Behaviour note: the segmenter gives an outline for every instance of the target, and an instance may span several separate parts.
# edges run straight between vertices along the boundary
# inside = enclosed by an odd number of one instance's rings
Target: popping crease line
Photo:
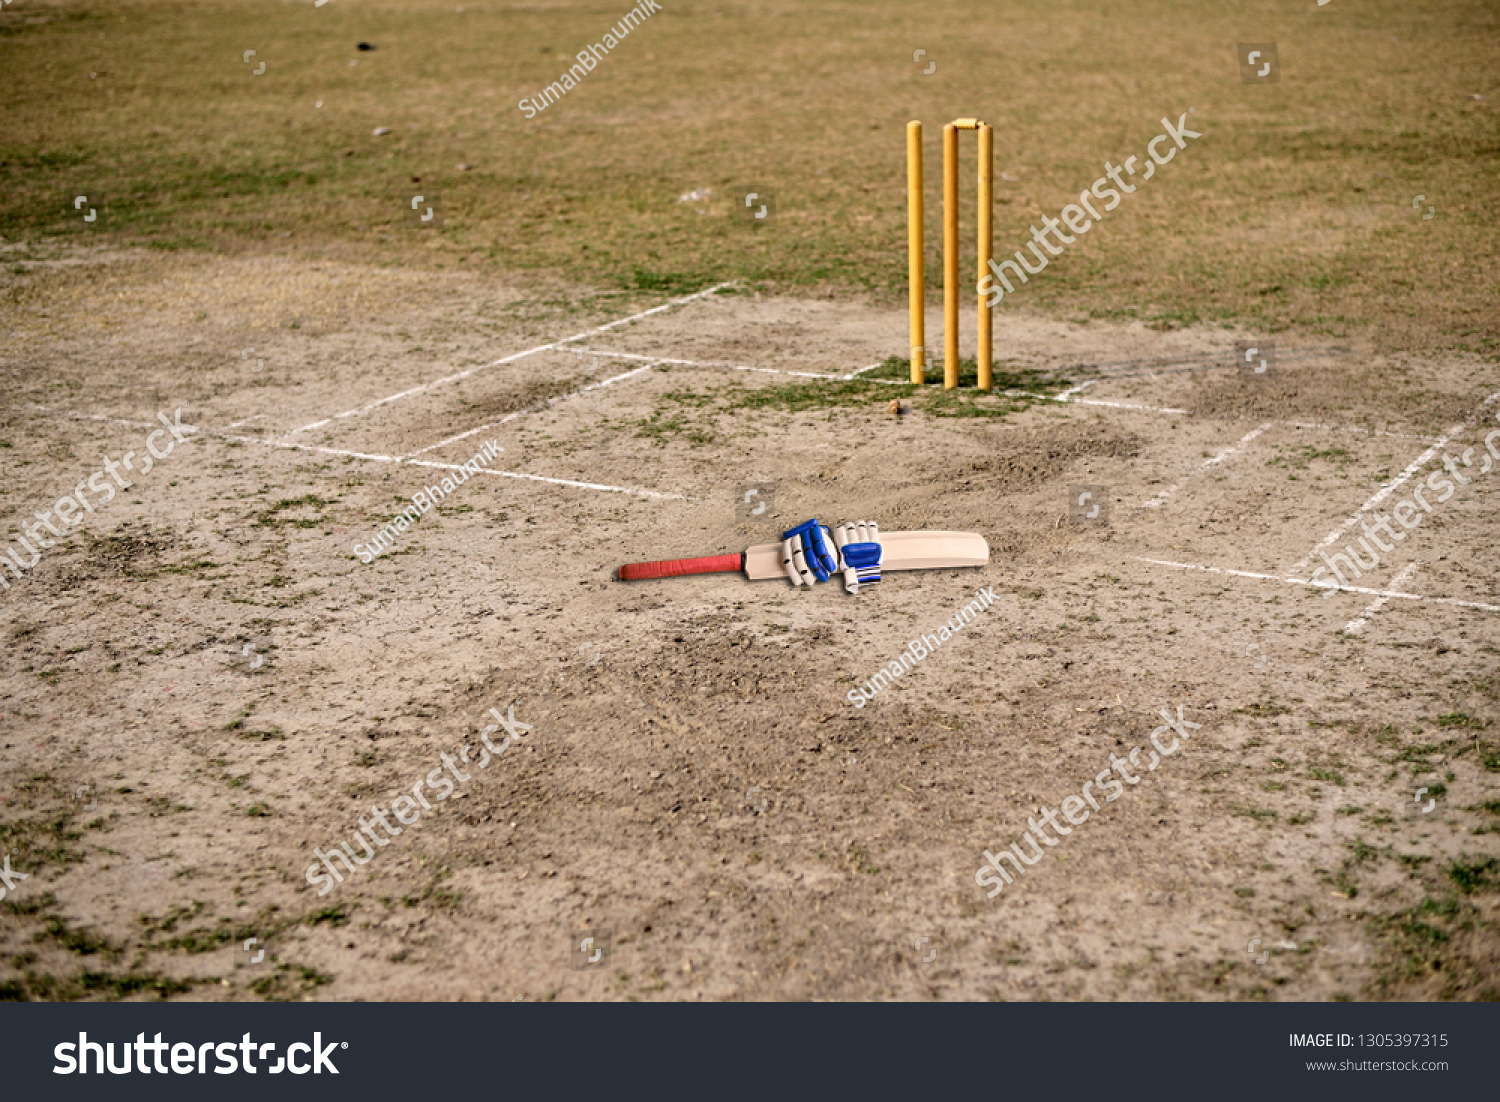
[[[206,434],[247,443],[263,444],[274,448],[298,450],[391,463],[443,469],[459,469],[459,465],[391,456],[366,454],[282,441],[232,436],[206,429]],[[666,500],[692,500],[683,495],[665,493],[634,487],[625,487],[563,479],[518,472],[482,469],[483,474],[610,492],[615,492]]]
[[[636,354],[586,349],[567,348],[559,350],[576,354],[636,360],[649,360],[653,365],[662,364],[713,369],[720,369],[767,373],[832,381],[848,381],[854,375],[837,375],[764,368],[725,362],[697,361],[681,358],[653,357]],[[864,380],[870,382],[909,385],[895,380]],[[859,370],[870,370],[881,365],[875,364]]]
[[[1274,426],[1275,422],[1268,422],[1249,432],[1237,442],[1200,465],[1187,475],[1182,481],[1163,491],[1142,505],[1137,512],[1158,507],[1179,490],[1192,478],[1212,468],[1245,448],[1255,439]]]
[[[1097,384],[1100,380],[1094,380],[1088,380],[1067,389],[1061,392],[1056,396],[1056,400],[1061,401],[1068,401],[1072,396],[1080,391]]]
[[[655,357],[594,349],[567,348],[559,350],[576,354],[647,361],[657,364],[768,373],[830,381],[850,381],[861,377],[865,373],[883,366],[884,361],[866,366],[844,375],[774,369],[714,361],[697,361],[680,358]],[[1070,395],[1103,380],[1088,380],[1057,395],[1039,395],[1028,391],[1008,390],[1002,392],[1005,396],[1030,398],[1153,412],[1188,413],[1186,410],[1098,400],[1074,399]],[[911,386],[910,381],[887,379],[862,379],[866,382],[896,386]]]
[[[155,424],[155,422],[145,422],[70,411],[29,403],[19,408],[25,408],[73,419],[98,421],[138,427]]]
[[[506,423],[528,413],[589,391],[602,388],[647,371],[655,365],[654,361],[641,367],[594,384],[589,385],[545,401],[535,406],[512,412],[499,420],[462,433],[402,456],[401,460],[407,460]]]
[[[1100,379],[1128,378],[1143,375],[1172,374],[1204,370],[1238,369],[1244,365],[1232,358],[1226,361],[1210,360],[1197,355],[1171,359],[1127,361],[1100,364],[1090,363],[1075,364],[1059,369],[1066,371],[1101,371]],[[1277,353],[1277,362],[1321,356],[1345,356],[1351,354],[1353,350],[1335,347],[1321,347],[1306,349],[1290,349]],[[1120,367],[1134,369],[1119,371],[1100,370]]]
[[[1041,396],[1049,400],[1065,403],[1116,408],[1139,411],[1181,414],[1188,414],[1189,410],[1166,407],[1156,407],[1132,403],[1127,403],[1104,400],[1075,398],[1073,395],[1104,380],[1092,379],[1069,388],[1056,395]],[[1005,395],[1015,397],[1038,397],[1023,391],[1006,390]]]
[[[1427,601],[1500,613],[1500,606],[1451,598],[1416,594],[1391,590],[1313,582],[1307,579],[1177,562],[1133,556],[1138,561],[1179,569],[1192,570],[1224,575],[1279,582],[1324,590],[1330,589],[1379,597],[1419,601]]]
[[[1385,595],[1378,597],[1355,618],[1345,625],[1344,631],[1349,634],[1357,634],[1391,598]],[[1391,581],[1388,588],[1394,592],[1419,568],[1419,563],[1413,562],[1404,567]]]
[[[1170,407],[1157,407],[1131,403],[1114,402],[1105,400],[1083,399],[1069,398],[1067,399],[1055,399],[1071,404],[1115,408],[1133,411],[1167,413],[1172,414],[1190,414],[1189,410]]]
[[[1284,421],[1279,423],[1293,428],[1326,431],[1344,432],[1396,438],[1421,440],[1430,443],[1438,439],[1426,434],[1398,433],[1381,430],[1368,429],[1355,426],[1344,426]]]
[[[868,365],[843,375],[794,371],[712,361],[698,361],[680,358],[654,357],[644,355],[587,348],[566,348],[557,350],[580,355],[647,361],[657,364],[778,374],[831,381],[850,381],[882,366],[884,361]],[[1040,399],[1065,403],[1137,411],[1187,415],[1193,411],[1174,407],[1159,407],[1136,403],[1071,397],[1077,392],[1113,378],[1128,377],[1122,374],[1087,380],[1056,395],[1040,395],[1027,391],[1010,389],[1002,392],[1006,397]],[[1284,422],[1299,427],[1431,440],[1419,435],[1394,433],[1350,427],[1312,425]],[[886,379],[864,379],[868,382],[896,386],[910,386],[909,381]],[[1183,370],[1207,369],[1195,367]]]
[[[636,321],[713,294],[724,288],[732,285],[733,281],[728,281],[688,296],[681,297],[640,313],[586,330],[578,334],[542,345],[448,376],[428,382],[402,392],[382,398],[358,408],[346,411],[290,431],[283,439],[324,426],[338,420],[363,414],[386,404],[423,393],[442,385],[466,378],[482,371],[546,351],[558,349],[563,345]]]
[[[1473,420],[1457,425],[1434,443],[1394,479],[1382,487],[1362,505],[1346,521],[1320,542],[1302,559],[1291,568],[1291,573],[1298,574],[1310,567],[1313,559],[1323,548],[1332,546],[1370,510],[1378,505],[1425,466],[1452,439],[1480,421],[1477,415]],[[1499,391],[1484,400],[1479,407],[1481,411],[1500,398]]]
[[[518,472],[494,470],[482,470],[481,473],[502,477],[536,481],[552,484],[610,492],[622,493],[664,500],[692,500],[683,495],[665,493],[634,487],[623,487],[542,476]],[[451,469],[458,469],[458,465],[418,460],[407,460],[409,465]]]
[[[399,464],[454,469],[456,465],[385,455],[365,453],[297,443],[282,440],[248,437],[200,426],[196,430],[202,435],[242,443],[262,445],[277,449],[296,450],[333,456]],[[623,493],[664,500],[691,501],[688,496],[648,490],[643,488],[598,484],[511,471],[483,470],[484,474],[610,492]],[[102,421],[140,427],[154,426],[156,422],[143,422],[86,414],[32,405],[27,407],[51,414],[79,419]]]

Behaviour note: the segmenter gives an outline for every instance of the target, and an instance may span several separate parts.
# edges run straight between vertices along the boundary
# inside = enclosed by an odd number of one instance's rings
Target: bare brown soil
[[[0,362],[9,383],[0,437],[7,536],[178,407],[201,430],[0,593],[0,823],[13,868],[28,874],[0,905],[0,989],[17,998],[622,999],[1474,999],[1500,996],[1499,612],[1496,535],[1497,472],[1460,489],[1360,584],[1424,599],[1321,593],[1285,580],[1312,548],[1443,435],[1455,458],[1495,424],[1500,372],[1475,358],[1383,356],[1282,332],[1275,375],[1137,368],[1079,391],[1002,417],[941,417],[930,388],[892,417],[886,392],[854,405],[779,408],[776,388],[840,384],[676,362],[572,395],[659,358],[844,375],[905,347],[903,315],[861,303],[711,295],[560,348],[495,363],[665,301],[344,264],[11,248]],[[983,532],[992,562],[981,570],[896,574],[858,596],[721,575],[625,586],[611,578],[621,562],[740,550],[808,517]],[[996,346],[1011,366],[1094,378],[1076,365],[1227,356],[1245,332],[1054,321],[1012,312],[997,320]],[[358,818],[423,778],[508,706],[532,731],[359,869],[322,898],[303,879],[314,849],[352,839]],[[1202,730],[991,902],[973,880],[983,858],[1148,736],[1178,705]],[[491,438],[505,448],[494,474],[471,480],[370,566],[352,551],[441,469],[392,459],[460,463]],[[845,695],[987,585],[999,596],[991,610],[862,710]],[[1108,527],[1069,526],[1069,486],[1108,487]],[[569,952],[590,931],[613,939],[601,968],[573,969]],[[772,508],[747,522],[734,509],[744,483],[775,489]],[[467,378],[371,408],[370,403],[472,368]]]

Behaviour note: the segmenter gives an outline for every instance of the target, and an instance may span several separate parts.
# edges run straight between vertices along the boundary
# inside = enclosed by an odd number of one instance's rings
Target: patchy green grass
[[[269,247],[309,256],[362,254],[373,262],[550,272],[651,297],[679,294],[730,278],[792,294],[833,287],[901,302],[905,287],[904,123],[926,120],[927,278],[934,295],[941,281],[939,127],[961,100],[998,123],[994,250],[1005,257],[1100,175],[1103,160],[1143,155],[1163,116],[1184,116],[1203,135],[1001,305],[1074,317],[1137,319],[1155,330],[1235,319],[1265,331],[1367,332],[1384,348],[1435,344],[1492,352],[1500,333],[1494,302],[1500,234],[1494,179],[1500,122],[1493,110],[1493,8],[1481,0],[1366,0],[1324,12],[1267,7],[1259,24],[1298,71],[1273,90],[1239,84],[1228,46],[1248,32],[1240,8],[1199,1],[959,2],[945,9],[941,76],[920,80],[911,65],[911,6],[894,0],[667,7],[639,28],[566,98],[529,120],[516,104],[554,80],[616,14],[593,5],[469,6],[426,0],[391,6],[293,6],[268,23],[264,7],[238,0],[201,7],[160,0],[120,8],[86,0],[66,8],[7,9],[0,49],[9,123],[0,145],[0,235],[220,252]],[[443,192],[444,226],[421,230],[407,220],[404,192],[418,181]],[[973,149],[961,178],[961,272],[973,295]],[[751,228],[738,214],[749,185],[776,192],[776,220]],[[271,69],[257,78],[238,59],[242,44],[254,42]],[[86,224],[64,197],[87,193],[99,215]],[[1435,218],[1423,220],[1410,206],[1418,191],[1435,201]],[[712,189],[705,202],[678,201],[697,188]],[[359,38],[381,48],[355,54]]]
[[[1262,718],[1270,718],[1291,713],[1291,708],[1274,700],[1255,702],[1244,708],[1233,710],[1232,714],[1242,714]]]
[[[74,828],[74,801],[56,799],[54,792],[57,783],[49,775],[39,775],[15,783],[7,814],[12,817],[0,823],[0,854],[10,854],[13,868],[32,874],[44,866],[53,866],[60,870],[86,860],[86,854],[71,845],[82,838],[82,832]],[[43,801],[56,805],[61,802],[67,810],[32,816],[26,813],[26,806]],[[0,905],[6,908],[21,903],[12,897]]]
[[[660,408],[636,423],[636,436],[650,441],[655,444],[664,444],[679,436],[695,446],[702,446],[716,441],[713,432],[702,427],[682,413],[669,413]]]
[[[1279,816],[1276,810],[1255,808],[1244,806],[1232,806],[1227,809],[1232,813],[1263,822],[1276,821]]]
[[[1462,856],[1443,865],[1430,854],[1397,853],[1391,845],[1375,846],[1356,838],[1338,874],[1330,879],[1350,898],[1358,893],[1353,879],[1362,868],[1377,873],[1382,862],[1393,861],[1423,890],[1422,900],[1416,905],[1384,913],[1370,913],[1376,904],[1366,904],[1371,938],[1383,944],[1372,986],[1372,994],[1379,998],[1411,1000],[1443,999],[1490,1000],[1500,994],[1493,967],[1493,947],[1500,938],[1500,927],[1493,918],[1496,893],[1500,888],[1500,860],[1492,855]]]
[[[1445,871],[1447,875],[1464,895],[1471,895],[1480,890],[1494,888],[1500,885],[1500,860],[1493,856],[1471,859],[1461,858],[1452,862]]]
[[[1455,711],[1438,716],[1435,721],[1439,728],[1457,728],[1481,730],[1488,726],[1488,721],[1468,715],[1467,713]]]
[[[1003,418],[1071,385],[1071,379],[1029,370],[995,373],[993,394],[976,390],[977,368],[973,359],[965,360],[960,389],[943,390],[939,373],[936,384],[919,387],[878,382],[879,378],[906,379],[908,361],[892,356],[876,370],[854,379],[813,380],[757,386],[733,380],[719,386],[674,389],[663,394],[649,416],[635,423],[635,435],[661,443],[677,437],[697,446],[714,442],[725,429],[724,419],[738,413],[770,411],[790,414],[862,408],[872,414],[885,415],[893,398],[905,401],[909,410],[934,416]]]
[[[336,928],[344,926],[350,922],[350,905],[342,902],[338,904],[324,908],[307,916],[306,921],[307,925],[312,926],[326,925]]]
[[[181,933],[176,932],[179,924],[200,914],[204,905],[196,900],[190,909],[174,907],[160,919],[145,915],[136,917],[142,927],[146,948],[179,951],[192,954],[209,952],[234,942],[241,942],[253,936],[264,942],[299,922],[296,918],[278,914],[279,907],[265,907],[253,916],[220,917],[212,928],[200,925]],[[176,935],[160,941],[155,940],[158,933],[172,933]]]
[[[89,970],[83,970],[65,978],[28,970],[19,979],[0,983],[0,1002],[49,1001],[84,1001],[95,999],[115,1001],[147,994],[160,1001],[191,991],[194,986],[217,982],[211,978],[172,978],[153,972],[128,971],[119,973]]]
[[[14,954],[8,962],[22,974],[0,984],[0,1001],[72,1001],[96,999],[115,1000],[150,994],[160,999],[187,992],[195,985],[214,981],[209,979],[171,978],[156,972],[142,972],[133,967],[120,972],[107,969],[125,958],[126,946],[116,944],[86,926],[75,926],[57,912],[57,900],[49,892],[23,899],[5,899],[0,908],[17,920],[31,920],[31,943],[88,959],[88,967],[59,976],[37,967],[38,952]]]
[[[1308,445],[1287,447],[1274,443],[1273,448],[1277,454],[1266,461],[1266,465],[1301,470],[1305,470],[1314,462],[1320,461],[1333,463],[1345,467],[1352,463],[1354,457],[1347,449],[1336,447],[1321,449]]]
[[[321,498],[315,494],[309,493],[297,498],[281,499],[260,512],[255,522],[257,526],[272,527],[318,528],[326,522],[321,516],[312,518],[283,516],[288,511],[309,508],[320,510],[336,504],[335,500]]]
[[[1074,380],[1051,373],[1029,368],[1007,367],[1020,361],[996,359],[992,364],[992,383],[994,392],[1017,391],[1033,397],[1052,395],[1072,385]],[[892,356],[887,358],[877,367],[862,373],[858,378],[891,380],[910,383],[910,362],[906,357]],[[976,357],[964,357],[959,362],[958,389],[975,389],[978,385],[978,366]],[[943,368],[940,364],[927,366],[924,377],[927,385],[941,385],[945,382]]]
[[[1372,920],[1371,931],[1387,945],[1373,986],[1375,994],[1384,998],[1494,1000],[1500,991],[1489,959],[1497,930],[1470,901],[1444,893],[1429,893],[1415,906]]]
[[[267,974],[256,979],[249,984],[250,990],[268,1001],[297,1001],[320,987],[333,983],[333,977],[319,971],[314,967],[287,962],[280,962]]]
[[[1414,776],[1437,771],[1438,764],[1427,760],[1440,754],[1448,755],[1454,750],[1454,743],[1446,742],[1442,744],[1422,744],[1406,747],[1394,757],[1393,762],[1410,764]]]
[[[273,726],[267,729],[248,729],[240,732],[239,737],[245,739],[253,741],[285,741],[285,735],[279,727]]]

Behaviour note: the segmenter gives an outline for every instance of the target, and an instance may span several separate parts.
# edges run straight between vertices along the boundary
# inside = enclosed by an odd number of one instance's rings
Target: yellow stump
[[[958,124],[950,123],[943,126],[943,169],[944,175],[943,208],[944,263],[944,389],[956,388],[959,382],[958,301],[957,294],[959,275],[958,212]]]
[[[907,128],[907,168],[909,256],[910,342],[910,382],[921,386],[925,381],[925,301],[923,245],[924,227],[923,195],[922,128],[920,121],[909,121]]]
[[[943,198],[944,388],[949,389],[959,386],[959,233],[958,130],[976,130],[978,139],[977,252],[978,283],[984,282],[993,252],[993,129],[976,118],[961,118],[943,126]],[[925,383],[925,300],[923,238],[923,171],[920,121],[912,120],[907,125],[907,172],[910,323],[910,380],[915,386]],[[986,307],[987,294],[978,294],[978,388],[988,391],[993,390],[992,312]]]
[[[992,220],[993,194],[993,128],[982,124],[978,127],[978,184],[977,207],[978,242],[977,281],[982,284],[988,274],[993,245]],[[992,368],[992,313],[986,306],[986,294],[981,291],[978,295],[978,345],[977,358],[978,376],[977,385],[980,390],[989,391],[993,389]]]

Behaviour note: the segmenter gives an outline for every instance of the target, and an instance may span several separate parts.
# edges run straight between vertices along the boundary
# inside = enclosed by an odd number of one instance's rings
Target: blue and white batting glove
[[[827,580],[838,568],[838,554],[829,543],[827,530],[814,518],[782,534],[785,541],[783,565],[793,585],[810,585]]]
[[[834,527],[832,534],[839,551],[841,567],[843,571],[846,591],[851,594],[858,594],[861,585],[871,585],[880,582],[880,567],[883,560],[883,550],[879,542],[878,525],[873,522],[858,521]]]

